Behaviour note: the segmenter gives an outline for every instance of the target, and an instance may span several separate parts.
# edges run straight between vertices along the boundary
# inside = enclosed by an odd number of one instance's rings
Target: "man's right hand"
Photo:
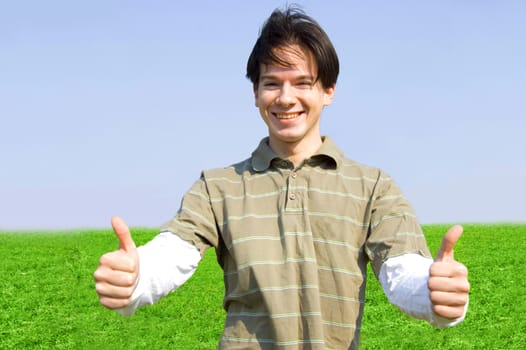
[[[99,296],[99,300],[102,305],[110,309],[116,309],[125,307],[130,303],[132,294],[136,286],[139,272],[139,259],[136,246],[132,238],[128,227],[124,221],[119,217],[113,217],[111,222],[114,231],[119,241],[119,249],[115,251],[105,254],[100,258],[99,266],[94,273],[94,277],[96,284],[96,291]]]

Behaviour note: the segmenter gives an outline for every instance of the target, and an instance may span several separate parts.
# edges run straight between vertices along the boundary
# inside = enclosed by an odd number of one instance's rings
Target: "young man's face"
[[[290,63],[289,68],[276,64],[262,65],[258,85],[254,89],[256,104],[264,121],[268,127],[271,146],[285,147],[308,144],[312,142],[321,143],[320,126],[320,117],[323,107],[331,103],[334,93],[334,86],[326,89],[322,86],[320,80],[316,81],[317,67],[312,54],[296,46],[292,46],[281,50],[281,58]]]

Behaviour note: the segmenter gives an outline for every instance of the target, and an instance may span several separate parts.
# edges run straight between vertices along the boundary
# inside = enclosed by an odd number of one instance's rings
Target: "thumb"
[[[440,249],[437,254],[435,261],[454,261],[454,252],[453,254],[454,247],[461,236],[463,231],[462,226],[456,225],[451,227],[443,237]]]
[[[122,218],[116,216],[112,218],[111,223],[114,231],[119,241],[119,249],[123,250],[126,252],[130,252],[135,250],[136,246],[131,236],[130,231],[127,225]]]

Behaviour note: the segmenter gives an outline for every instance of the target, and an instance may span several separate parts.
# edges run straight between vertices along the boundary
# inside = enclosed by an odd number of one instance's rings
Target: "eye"
[[[301,81],[300,81],[296,84],[298,87],[304,89],[313,87],[312,86],[312,81],[308,80],[303,80]]]
[[[271,81],[267,81],[263,83],[263,87],[266,89],[275,89],[279,88],[279,84],[275,82]]]

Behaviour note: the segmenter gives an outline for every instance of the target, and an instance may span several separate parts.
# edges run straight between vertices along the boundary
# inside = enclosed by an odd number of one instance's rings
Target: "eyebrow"
[[[311,80],[315,80],[314,76],[313,76],[309,74],[304,74],[306,75],[300,75],[296,77],[294,77],[294,80],[306,80],[304,79]],[[273,74],[261,74],[260,76],[260,80],[267,79],[278,79],[277,75]]]

